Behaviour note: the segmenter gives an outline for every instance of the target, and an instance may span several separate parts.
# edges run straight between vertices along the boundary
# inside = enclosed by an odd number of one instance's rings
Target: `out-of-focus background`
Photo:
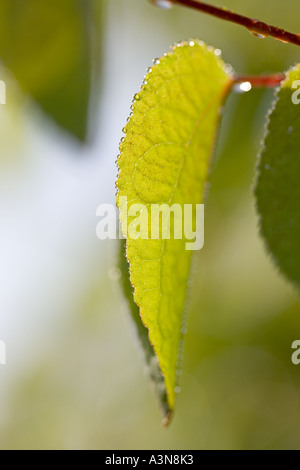
[[[7,82],[7,105],[0,105],[0,339],[7,344],[7,366],[0,366],[0,449],[299,449],[300,405],[300,368],[291,363],[291,343],[300,337],[300,320],[298,296],[272,265],[259,236],[253,198],[251,191],[256,158],[264,130],[265,115],[272,101],[273,91],[255,90],[245,94],[231,96],[228,102],[220,136],[206,209],[206,246],[198,255],[190,297],[189,327],[186,340],[181,387],[173,423],[168,430],[162,428],[160,414],[143,368],[134,334],[118,284],[116,261],[117,242],[96,240],[96,208],[101,203],[112,203],[115,199],[116,160],[119,142],[133,96],[139,89],[147,67],[176,41],[196,37],[223,50],[223,58],[242,74],[284,71],[299,60],[299,48],[268,39],[259,40],[240,27],[178,7],[164,12],[143,0],[99,0],[88,16],[88,40],[84,47],[78,24],[82,19],[82,11],[73,12],[75,25],[63,27],[45,52],[42,42],[36,43],[31,24],[40,15],[54,16],[55,1],[42,11],[37,1],[10,2],[16,5],[9,12],[12,29],[6,24],[7,0],[0,0],[1,29],[10,33],[0,35],[0,78]],[[298,32],[299,27],[299,0],[277,0],[222,0],[211,2]],[[71,56],[80,50],[91,59],[93,89],[87,145],[61,129],[63,124],[83,139],[82,123],[86,110],[80,104],[88,90],[76,89],[71,72],[68,87],[60,83],[60,67],[68,66],[68,57],[61,54],[63,40],[68,42]],[[51,96],[48,91],[56,80],[58,91]],[[31,5],[25,15],[19,3]],[[79,63],[83,70],[90,62],[83,60]],[[30,71],[26,54],[32,59]],[[60,0],[61,8],[69,0]]]

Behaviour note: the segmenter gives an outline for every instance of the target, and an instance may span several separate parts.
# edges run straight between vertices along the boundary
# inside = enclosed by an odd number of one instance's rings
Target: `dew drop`
[[[267,35],[259,33],[255,32],[257,31],[251,31],[250,29],[250,33],[255,37],[259,39],[263,39],[267,37]]]
[[[222,51],[219,49],[215,49],[214,52],[215,56],[219,57],[220,56],[222,55]]]
[[[195,46],[195,41],[191,40],[189,42],[189,46],[191,47]]]
[[[257,29],[261,29],[264,26],[258,19],[253,20],[253,21],[256,26],[256,30],[254,29],[249,28],[249,32],[254,36],[257,38],[262,39],[266,38],[269,35],[261,32],[258,32]]]
[[[160,8],[163,9],[167,10],[172,8],[174,5],[172,1],[170,0],[150,0],[151,3]]]
[[[120,139],[120,144],[119,147],[121,153],[123,149],[123,145],[125,141],[125,137],[122,137],[121,141]]]
[[[237,93],[244,93],[249,92],[252,88],[252,86],[250,82],[242,82],[244,83],[239,83],[234,86],[234,91]]]
[[[160,59],[156,58],[158,59],[154,59],[153,64],[156,65],[160,64]]]
[[[225,64],[223,68],[224,72],[228,74],[233,74],[234,71],[232,66],[229,64]]]
[[[127,129],[125,126],[122,130],[122,131],[125,135],[127,133]]]
[[[152,73],[152,69],[150,66],[147,70],[147,74],[148,74]]]
[[[134,100],[137,101],[141,100],[140,99],[140,95],[139,94],[135,94],[134,96]]]
[[[181,387],[177,386],[176,386],[174,390],[176,394],[179,394],[181,391]]]
[[[292,135],[294,131],[294,127],[292,126],[290,126],[287,130],[287,134],[290,135]]]
[[[123,150],[123,144],[125,140],[125,139],[123,136],[120,141],[119,148],[120,152],[124,151]]]

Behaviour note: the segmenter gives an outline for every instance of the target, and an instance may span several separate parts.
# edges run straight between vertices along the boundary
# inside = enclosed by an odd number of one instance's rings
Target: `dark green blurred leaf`
[[[24,92],[29,93],[50,116],[63,128],[81,140],[85,140],[87,135],[89,103],[91,90],[92,64],[93,14],[94,0],[0,0],[0,58],[4,63],[14,74]]]
[[[294,103],[292,98],[296,91],[293,87],[294,82],[300,79],[300,65],[289,72],[278,93],[277,99],[269,119],[265,144],[259,162],[259,174],[255,191],[257,200],[257,208],[261,218],[261,232],[276,263],[284,274],[300,288],[300,106]]]

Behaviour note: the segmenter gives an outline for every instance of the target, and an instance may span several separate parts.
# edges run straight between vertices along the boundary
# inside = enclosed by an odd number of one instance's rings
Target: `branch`
[[[258,37],[264,38],[270,36],[282,42],[300,46],[300,35],[298,34],[291,33],[275,26],[271,26],[266,23],[237,14],[224,8],[216,7],[200,1],[192,0],[168,0],[172,3],[192,8],[227,21],[235,23],[245,27],[253,34]]]

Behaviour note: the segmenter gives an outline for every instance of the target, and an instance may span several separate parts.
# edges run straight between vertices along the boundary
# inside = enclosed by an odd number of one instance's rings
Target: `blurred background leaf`
[[[300,191],[300,164],[299,159],[300,137],[300,116],[299,107],[292,97],[295,92],[294,82],[299,83],[300,73],[300,65],[288,72],[286,79],[281,86],[271,114],[268,118],[268,124],[262,152],[259,159],[257,183],[255,191],[258,212],[260,216],[260,228],[268,249],[278,267],[299,289],[300,285]]]
[[[11,70],[24,92],[29,94],[58,125],[82,141],[86,140],[88,132],[89,112],[89,106],[91,97],[93,72],[97,69],[93,67],[94,44],[98,47],[101,42],[100,25],[96,11],[103,2],[95,2],[95,0],[46,0],[42,2],[38,0],[0,0],[0,58],[7,67]],[[99,74],[98,68],[96,80],[98,82]]]

